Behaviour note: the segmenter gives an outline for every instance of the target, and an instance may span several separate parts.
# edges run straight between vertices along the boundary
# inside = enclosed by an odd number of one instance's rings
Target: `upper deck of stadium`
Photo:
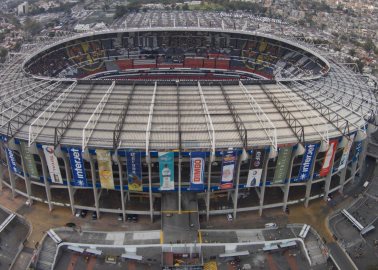
[[[328,142],[329,138],[337,137],[357,131],[363,132],[367,120],[376,114],[377,102],[373,92],[374,88],[366,78],[337,62],[325,52],[297,40],[287,39],[257,30],[262,28],[263,21],[249,19],[246,27],[241,19],[232,23],[225,16],[223,21],[202,13],[175,13],[174,27],[168,25],[163,14],[151,13],[133,13],[120,20],[118,25],[127,28],[93,33],[87,33],[55,40],[42,47],[38,45],[17,54],[0,71],[1,81],[1,115],[0,132],[9,138],[48,144],[79,145],[84,147],[156,150],[251,148],[259,146],[273,146],[317,141]],[[301,55],[296,59],[295,68],[304,55],[321,68],[303,72],[304,68],[291,69],[284,73],[275,73],[279,59],[274,64],[271,76],[256,73],[256,78],[246,78],[241,75],[235,80],[216,80],[198,78],[198,70],[221,69],[216,66],[206,67],[202,58],[202,66],[185,67],[184,61],[182,68],[195,73],[194,77],[184,80],[168,79],[159,73],[148,79],[143,78],[119,80],[114,73],[106,74],[109,70],[106,65],[101,78],[96,78],[93,73],[69,77],[69,70],[82,67],[83,60],[57,70],[55,65],[66,57],[56,53],[56,63],[49,63],[40,71],[32,71],[27,64],[39,59],[47,52],[56,52],[55,48],[67,48],[61,44],[78,44],[88,38],[93,39],[101,35],[136,32],[141,33],[159,33],[163,31],[168,32],[190,31],[194,32],[231,33],[267,38],[294,49]],[[112,59],[107,55],[108,60],[118,61],[117,56]],[[227,56],[213,58],[227,60]],[[114,66],[108,63],[112,71]],[[141,69],[151,69],[145,66]]]

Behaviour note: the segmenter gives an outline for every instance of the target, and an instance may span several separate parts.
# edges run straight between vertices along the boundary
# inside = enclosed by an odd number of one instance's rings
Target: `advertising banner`
[[[126,152],[127,164],[127,169],[128,189],[131,191],[142,191],[142,174],[141,157],[141,153],[139,152]]]
[[[319,146],[319,144],[307,144],[305,147],[305,152],[303,156],[302,163],[298,174],[298,178],[296,180],[297,182],[301,182],[306,181],[310,179],[312,166],[314,162],[316,155],[317,149]]]
[[[291,160],[292,148],[291,146],[287,147],[284,147],[279,149],[279,151],[277,163],[273,180],[273,183],[281,183],[287,178],[287,174],[290,164]]]
[[[364,142],[360,141],[358,142],[356,142],[355,151],[353,159],[353,163],[354,162],[358,161],[360,154],[362,150],[362,143]]]
[[[174,190],[174,153],[172,152],[159,152],[159,166],[160,186],[160,190],[166,191],[167,190]]]
[[[247,182],[246,186],[249,187],[259,186],[261,181],[261,178],[263,170],[263,165],[265,153],[265,149],[257,149],[253,151],[253,152],[251,160],[250,167],[248,175]]]
[[[54,153],[54,146],[43,145],[42,147],[44,152],[51,181],[54,183],[58,183],[62,184],[63,182],[57,158]]]
[[[329,147],[326,154],[322,167],[319,174],[320,177],[324,177],[327,176],[331,169],[331,163],[334,158],[337,147],[338,141],[337,139],[333,140],[330,140],[329,143]]]
[[[8,163],[10,168],[12,172],[19,174],[21,174],[21,170],[17,167],[17,164],[15,156],[12,150],[7,147],[5,147],[6,153],[7,153]]]
[[[223,155],[222,162],[222,172],[221,185],[221,189],[226,189],[233,188],[233,182],[235,173],[236,161],[236,152],[234,151],[228,151]]]
[[[202,152],[191,152],[191,171],[190,186],[190,190],[203,190],[204,188],[204,181],[205,163],[206,153]]]
[[[76,186],[86,187],[88,186],[85,169],[83,160],[82,156],[82,152],[81,149],[73,147],[68,148],[68,149],[70,161],[72,173],[73,175],[73,185]]]
[[[101,187],[107,189],[114,189],[114,183],[112,167],[111,155],[110,151],[102,149],[96,149],[97,160],[98,162],[99,172]]]
[[[339,170],[345,168],[348,161],[349,154],[354,140],[355,134],[352,134],[349,139],[348,142],[343,151],[338,169]]]
[[[39,175],[34,158],[32,154],[30,153],[29,148],[26,142],[20,141],[20,144],[21,152],[23,156],[24,157],[26,170],[30,177],[39,179]]]

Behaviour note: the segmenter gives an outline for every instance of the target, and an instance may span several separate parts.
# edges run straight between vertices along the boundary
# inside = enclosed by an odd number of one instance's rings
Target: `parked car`
[[[123,221],[123,215],[121,212],[118,216],[117,220],[119,221]]]
[[[92,214],[92,220],[97,220],[97,213],[95,210]]]
[[[132,220],[135,224],[138,220],[138,215],[137,214],[133,214],[132,216]]]
[[[226,215],[227,217],[228,222],[229,221],[233,221],[233,217],[231,213],[230,213]]]
[[[80,215],[83,219],[84,218],[87,216],[88,211],[86,210],[81,210]]]
[[[276,223],[266,223],[265,226],[265,228],[277,228],[278,227]]]
[[[81,211],[79,208],[77,211],[76,209],[75,216],[76,217],[80,217],[81,215]]]
[[[126,220],[129,222],[133,221],[132,220],[132,215],[131,214],[127,214],[126,216]]]

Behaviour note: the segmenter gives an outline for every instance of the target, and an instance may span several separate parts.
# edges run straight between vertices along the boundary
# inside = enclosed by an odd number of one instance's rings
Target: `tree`
[[[26,32],[32,35],[36,35],[37,34],[42,30],[42,26],[41,23],[28,17],[25,21],[24,23],[24,27],[23,27]]]
[[[350,54],[353,58],[355,56],[356,52],[354,48],[353,48],[349,50],[349,56]]]
[[[189,6],[186,2],[182,7],[182,10],[187,11],[189,10]]]
[[[0,47],[0,61],[1,63],[5,61],[5,59],[8,54],[8,50],[6,48],[2,47]]]
[[[375,49],[375,45],[373,41],[371,40],[373,39],[368,38],[364,44],[363,46],[366,52],[367,50],[367,52],[374,51]]]

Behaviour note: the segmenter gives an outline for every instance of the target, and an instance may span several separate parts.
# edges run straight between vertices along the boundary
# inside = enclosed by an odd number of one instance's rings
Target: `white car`
[[[277,228],[278,227],[276,223],[266,223],[265,226],[265,228],[270,228],[268,229]]]
[[[232,214],[228,213],[230,214],[225,215],[227,216],[227,220],[229,221],[233,221],[233,217]]]

